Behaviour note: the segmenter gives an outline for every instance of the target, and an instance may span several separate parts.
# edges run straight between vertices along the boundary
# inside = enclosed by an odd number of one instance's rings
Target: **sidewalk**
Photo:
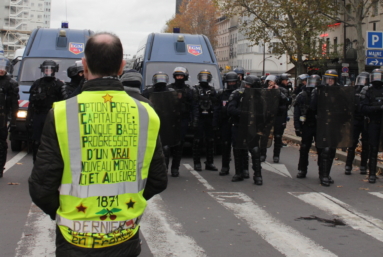
[[[295,133],[293,117],[292,113],[293,111],[293,107],[289,112],[290,121],[288,122],[287,123],[286,128],[284,132],[283,139],[298,144],[300,144],[301,140],[301,138],[296,136]],[[346,161],[347,153],[337,149],[335,158],[339,160],[344,162]],[[353,164],[354,168],[355,166],[359,167],[361,162],[360,155],[357,151],[355,157]],[[381,174],[383,171],[383,164],[379,160],[377,166],[378,170],[378,174]],[[312,150],[316,151],[315,145],[313,143]],[[379,158],[381,154],[381,152],[378,157]]]

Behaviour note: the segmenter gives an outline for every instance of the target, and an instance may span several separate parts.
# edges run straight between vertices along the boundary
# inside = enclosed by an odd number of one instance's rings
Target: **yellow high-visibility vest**
[[[79,247],[92,248],[99,248],[111,246],[121,243],[131,238],[138,230],[140,218],[145,210],[146,204],[143,193],[148,175],[148,171],[154,152],[160,124],[157,114],[147,103],[140,102],[130,97],[123,91],[85,91],[78,96],[54,104],[54,112],[55,126],[61,153],[64,163],[64,170],[60,190],[60,205],[56,215],[56,221],[65,239],[70,243]]]

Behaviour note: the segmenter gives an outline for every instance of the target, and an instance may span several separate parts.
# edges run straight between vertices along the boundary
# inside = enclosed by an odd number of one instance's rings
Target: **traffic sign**
[[[349,68],[347,67],[342,67],[342,73],[348,73],[349,72]]]
[[[383,32],[375,31],[367,31],[367,48],[370,49],[383,49]]]
[[[366,58],[366,63],[364,64],[368,65],[381,66],[383,66],[383,58]]]
[[[344,77],[348,77],[349,75],[349,73],[341,73],[341,76]]]
[[[367,49],[366,52],[366,57],[372,57],[379,58],[383,58],[383,50],[377,50]]]

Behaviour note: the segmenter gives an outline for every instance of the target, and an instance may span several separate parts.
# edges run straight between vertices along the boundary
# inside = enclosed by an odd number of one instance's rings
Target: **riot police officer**
[[[218,111],[217,94],[215,88],[209,85],[212,79],[212,73],[206,69],[199,72],[198,77],[199,84],[195,85],[195,101],[196,101],[193,119],[194,136],[193,145],[193,153],[194,169],[197,171],[202,171],[200,159],[200,149],[202,141],[205,137],[206,145],[206,155],[205,170],[219,171],[214,165],[214,133],[218,131]]]
[[[171,83],[168,87],[173,89],[176,91],[179,102],[180,122],[180,128],[179,132],[180,144],[170,148],[173,158],[172,160],[171,171],[172,176],[175,177],[179,176],[179,169],[181,161],[185,139],[188,129],[189,125],[192,121],[194,101],[194,91],[192,87],[185,82],[189,80],[189,73],[187,69],[183,67],[176,67],[173,72],[174,83]]]
[[[300,146],[300,153],[298,165],[298,171],[297,178],[304,178],[306,177],[309,161],[309,153],[312,143],[313,139],[316,140],[316,118],[315,113],[311,108],[310,110],[311,94],[313,89],[321,84],[321,79],[319,75],[311,75],[308,79],[308,83],[306,77],[304,77],[306,83],[302,84],[302,91],[298,95],[295,102],[294,109],[294,126],[296,135],[302,138]]]
[[[289,93],[287,89],[277,84],[278,80],[277,76],[273,75],[269,75],[266,79],[266,84],[269,89],[280,89],[281,93],[284,95],[285,99],[280,105],[277,115],[275,118],[273,135],[274,137],[274,143],[273,162],[278,164],[281,150],[283,146],[282,138],[284,131],[286,127],[288,105],[292,104],[291,103],[291,99],[288,97]],[[265,161],[267,149],[263,146],[261,149],[261,162]],[[283,77],[278,79],[282,81],[287,80]],[[265,140],[267,139],[262,139]],[[261,144],[264,145],[266,144]]]
[[[307,79],[308,81],[309,75],[307,74],[302,74],[298,76],[297,81],[297,85],[294,89],[293,91],[293,95],[298,96],[299,93],[302,92],[302,91],[307,84]]]
[[[238,76],[236,72],[231,71],[225,74],[226,87],[224,90],[220,89],[217,96],[220,107],[219,116],[220,114],[219,121],[220,125],[219,126],[221,130],[222,148],[222,166],[221,170],[219,174],[221,176],[227,175],[229,174],[231,155],[232,131],[232,126],[228,112],[227,107],[228,109],[228,103],[230,96],[234,90],[238,88]],[[248,178],[248,171],[247,176]]]
[[[241,111],[241,103],[243,100],[245,88],[261,88],[261,83],[259,78],[252,75],[248,75],[244,81],[245,87],[242,87],[233,91],[230,97],[227,109],[230,116],[233,124],[232,129],[232,140],[233,150],[235,169],[235,174],[232,179],[232,183],[233,182],[243,181],[243,179],[249,178],[248,165],[248,150],[253,150],[251,149],[242,149],[240,148],[237,140],[240,132],[238,127],[241,119],[246,119],[243,115],[247,115]],[[253,160],[254,178],[254,182],[258,185],[262,185],[262,177],[261,172],[260,161],[259,159],[259,163]],[[255,158],[260,157],[259,152],[259,148],[257,148],[256,154],[252,155]]]
[[[361,72],[358,76],[355,83],[355,105],[353,131],[353,146],[349,148],[348,147],[345,168],[345,174],[350,176],[352,169],[352,164],[354,160],[355,156],[355,150],[358,144],[361,135],[361,140],[362,148],[361,157],[360,174],[367,174],[368,148],[368,133],[364,115],[360,112],[360,93],[364,86],[369,86],[369,72]]]
[[[168,170],[170,155],[170,148],[173,144],[169,138],[174,138],[175,131],[169,131],[167,126],[170,123],[176,123],[169,120],[174,116],[170,115],[173,108],[167,108],[170,103],[172,107],[174,107],[175,99],[175,92],[172,88],[168,88],[167,85],[169,81],[169,77],[165,72],[159,71],[153,75],[152,80],[153,85],[148,87],[142,92],[142,96],[143,96],[151,101],[154,109],[157,113],[160,118],[161,123],[160,132],[161,141],[165,158],[166,166]],[[170,126],[170,130],[173,127],[173,126]],[[160,93],[166,93],[164,94],[158,94]]]
[[[332,164],[335,157],[336,152],[336,148],[337,142],[332,143],[335,145],[326,145],[340,138],[341,138],[341,132],[339,127],[333,127],[331,128],[322,129],[321,133],[327,132],[332,133],[332,137],[337,139],[333,140],[321,140],[318,135],[319,129],[317,129],[317,134],[316,143],[318,155],[319,178],[321,185],[325,186],[329,186],[335,182],[330,175]],[[326,87],[335,87],[339,88],[341,86],[338,82],[338,74],[336,70],[329,69],[331,70],[327,70],[323,76],[321,85],[313,90],[311,98],[310,107],[314,112],[317,116],[318,124],[325,126],[326,124],[322,124],[319,121],[320,118],[318,112],[319,108],[324,108],[328,110],[331,106],[321,106],[324,104],[318,101],[319,90],[325,93]],[[340,101],[342,99],[335,99],[336,97],[330,95],[328,98],[334,98],[335,102],[336,100]],[[319,142],[323,143],[327,146],[323,147],[322,148]],[[332,114],[327,111],[327,116]],[[345,102],[350,102],[348,98]],[[339,121],[340,124],[345,122]],[[324,123],[328,120],[326,117],[323,118],[327,120]],[[331,135],[325,135],[331,137]]]
[[[63,89],[63,93],[64,99],[68,99],[77,88],[78,87],[84,82],[84,69],[81,61],[76,61],[74,65],[68,67],[67,71],[67,75],[71,80],[71,81],[64,84]]]
[[[242,81],[244,81],[245,75],[245,71],[243,67],[238,67],[234,69],[234,72],[237,73],[238,77],[238,82],[237,80],[238,85],[237,88],[241,87],[242,85]]]
[[[45,119],[54,102],[63,100],[64,98],[63,93],[62,95],[63,82],[56,78],[55,79],[55,74],[59,69],[59,65],[55,61],[51,60],[45,60],[40,66],[42,77],[33,83],[30,89],[30,93],[28,111],[26,125],[28,130],[32,129],[32,134],[31,136],[32,142],[33,160],[35,161],[38,148],[40,144],[40,139],[45,121]]]
[[[10,115],[11,118],[10,123],[10,130],[16,127],[16,116],[18,111],[18,107],[19,91],[18,83],[12,79],[10,75],[7,74],[12,71],[12,66],[10,62],[7,58],[0,57],[0,107],[1,105],[0,114],[0,178],[3,177],[3,172],[6,161],[7,155],[7,149],[8,147],[7,142],[8,130],[7,126],[8,116]]]
[[[367,118],[369,123],[368,128],[369,140],[368,138],[369,146],[369,159],[368,163],[369,175],[369,183],[376,183],[377,159],[378,152],[382,150],[382,143],[381,126],[383,111],[383,70],[379,69],[374,69],[370,74],[370,86],[366,86],[362,89],[360,97],[361,99],[361,111]]]

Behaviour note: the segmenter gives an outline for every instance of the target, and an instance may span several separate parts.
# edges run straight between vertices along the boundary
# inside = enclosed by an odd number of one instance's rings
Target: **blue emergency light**
[[[68,28],[69,27],[69,23],[66,21],[62,21],[61,26],[61,28]]]

